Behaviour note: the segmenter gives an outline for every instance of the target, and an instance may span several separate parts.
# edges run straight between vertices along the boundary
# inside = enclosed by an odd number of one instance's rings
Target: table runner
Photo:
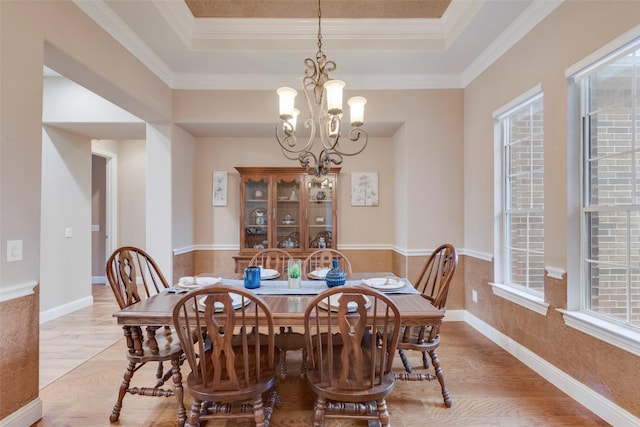
[[[326,282],[321,280],[305,280],[301,281],[301,287],[293,289],[288,287],[288,281],[278,280],[263,280],[259,288],[252,289],[252,291],[259,295],[315,295],[327,289]],[[407,294],[416,294],[418,293],[407,279],[398,279],[405,283],[404,287],[397,289],[389,290],[382,293]],[[244,287],[243,280],[226,279],[222,278],[221,283],[225,285]],[[345,285],[364,285],[361,280],[347,280]]]

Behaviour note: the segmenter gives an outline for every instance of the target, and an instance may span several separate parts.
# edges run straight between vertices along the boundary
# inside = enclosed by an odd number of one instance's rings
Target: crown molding
[[[534,0],[532,4],[494,41],[466,68],[462,74],[462,78],[465,87],[469,84],[503,55],[560,5],[565,0]]]
[[[131,29],[101,0],[91,1],[77,0],[73,0],[74,4],[79,8],[120,44],[139,60],[152,72],[168,86],[172,88],[173,84],[173,72]]]

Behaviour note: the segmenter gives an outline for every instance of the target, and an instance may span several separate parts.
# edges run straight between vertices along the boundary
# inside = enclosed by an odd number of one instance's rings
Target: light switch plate
[[[23,240],[8,240],[7,243],[7,262],[19,261],[22,260],[22,254]]]

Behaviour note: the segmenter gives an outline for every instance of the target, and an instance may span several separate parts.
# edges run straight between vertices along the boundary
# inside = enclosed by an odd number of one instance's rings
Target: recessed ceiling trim
[[[204,38],[278,38],[282,37],[300,39],[317,39],[318,20],[300,19],[216,18],[203,18],[197,20],[191,30],[191,39]],[[442,38],[443,34],[442,24],[439,20],[429,19],[322,19],[322,38],[398,38],[402,39],[413,38]]]
[[[266,75],[218,74],[214,75],[208,74],[176,74],[174,82],[174,89],[193,90],[201,89],[206,90],[267,90],[272,91],[276,88],[284,85],[295,86],[300,84],[301,77],[297,75],[284,76],[280,75]],[[409,74],[399,75],[340,75],[340,78],[349,81],[349,90],[387,90],[464,88],[463,81],[461,75],[451,74],[428,75],[424,74]]]

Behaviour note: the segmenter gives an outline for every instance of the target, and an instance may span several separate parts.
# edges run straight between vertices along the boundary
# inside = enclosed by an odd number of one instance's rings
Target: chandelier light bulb
[[[297,94],[297,91],[291,88],[287,87],[282,87],[276,90],[279,97],[279,110],[280,118],[287,121],[293,118],[294,114],[294,110],[295,98]]]
[[[342,91],[345,85],[345,82],[340,80],[329,80],[323,84],[326,91],[327,99],[327,112],[332,115],[337,115],[342,113]]]
[[[292,117],[288,121],[290,124],[292,128],[292,132],[295,132],[296,128],[297,118],[301,111],[296,108],[294,108]]]
[[[367,101],[365,97],[357,96],[349,99],[348,104],[350,107],[350,119],[352,127],[361,127],[364,123],[364,107]]]

